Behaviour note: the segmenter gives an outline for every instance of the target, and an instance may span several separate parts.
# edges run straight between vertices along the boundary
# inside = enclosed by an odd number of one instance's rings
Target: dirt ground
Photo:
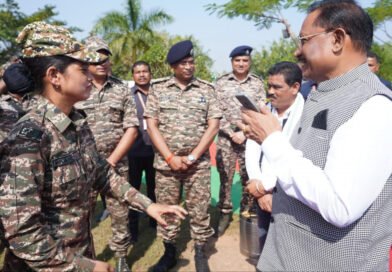
[[[218,271],[243,272],[255,272],[255,266],[250,263],[245,256],[240,253],[240,238],[238,223],[236,219],[223,236],[218,239],[213,238],[207,251],[209,258],[209,264],[211,271],[218,272]],[[182,253],[178,264],[173,270],[182,272],[195,271],[194,258],[193,243],[191,240],[187,245],[186,250]]]

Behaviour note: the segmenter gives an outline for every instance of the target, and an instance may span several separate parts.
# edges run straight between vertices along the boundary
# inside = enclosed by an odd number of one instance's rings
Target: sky
[[[213,61],[212,71],[218,74],[230,71],[231,67],[229,56],[232,49],[240,45],[249,45],[259,51],[263,47],[269,48],[273,41],[279,40],[282,35],[283,24],[275,24],[269,29],[258,30],[253,23],[240,18],[231,19],[225,18],[219,18],[214,12],[211,16],[204,6],[211,3],[224,4],[230,0],[141,0],[142,8],[142,13],[148,13],[154,10],[161,9],[174,18],[175,21],[162,27],[157,27],[156,30],[162,30],[167,32],[172,35],[190,36],[191,35],[198,41],[204,51],[210,56]],[[74,34],[78,39],[82,39],[88,36],[89,32],[98,19],[111,11],[125,11],[125,0],[16,0],[23,13],[30,14],[47,4],[54,5],[59,15],[55,18],[66,21],[68,26],[77,26],[84,31]],[[305,15],[292,9],[282,11],[284,17],[287,18],[294,33],[299,33],[301,25]],[[371,0],[359,0],[358,2],[365,7],[369,6],[373,1]]]

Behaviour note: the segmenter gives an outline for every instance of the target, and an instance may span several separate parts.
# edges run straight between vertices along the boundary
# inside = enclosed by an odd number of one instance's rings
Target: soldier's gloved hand
[[[182,157],[178,156],[174,156],[170,161],[169,166],[172,170],[177,171],[183,171],[188,169],[188,166],[182,162]]]
[[[163,226],[167,226],[167,223],[162,217],[163,214],[174,214],[181,218],[181,219],[185,219],[185,217],[188,213],[185,209],[177,205],[166,205],[154,203],[152,203],[147,207],[146,212],[148,215],[155,219],[158,223],[159,224]]]
[[[115,272],[115,269],[108,264],[108,263],[96,260],[93,261],[95,264],[93,272]]]

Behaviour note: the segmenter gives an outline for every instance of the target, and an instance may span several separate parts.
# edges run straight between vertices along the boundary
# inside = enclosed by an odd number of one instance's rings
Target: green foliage
[[[131,68],[132,64],[138,60],[144,60],[150,64],[152,73],[154,78],[166,77],[172,74],[170,67],[166,62],[166,56],[169,49],[173,44],[181,40],[190,39],[190,37],[171,37],[166,33],[159,33],[154,31],[154,26],[172,22],[172,17],[161,10],[157,10],[146,13],[142,13],[141,5],[139,0],[128,0],[127,3],[126,13],[114,11],[108,13],[103,17],[98,20],[92,31],[92,34],[98,34],[102,36],[104,40],[108,41],[110,47],[113,54],[112,59],[113,66],[112,69],[114,75],[120,78],[127,80],[132,79]],[[204,53],[198,45],[197,41],[193,41],[195,46],[196,64],[196,76],[210,81],[212,77],[210,70],[212,63],[211,59]]]
[[[255,22],[255,25],[260,28],[270,28],[273,23],[283,23],[283,18],[280,12],[285,9],[292,7],[296,8],[300,11],[304,11],[309,4],[313,2],[312,0],[300,0],[296,1],[292,0],[283,0],[285,1],[277,0],[232,0],[224,4],[220,5],[213,3],[205,6],[207,11],[210,11],[210,13],[217,13],[219,17],[227,16],[228,18],[241,17],[246,20]]]
[[[93,28],[92,34],[98,34],[102,36],[104,40],[108,41],[110,47],[113,54],[112,58],[113,66],[113,74],[124,79],[131,79],[130,71],[131,65],[150,49],[156,42],[162,41],[159,36],[153,30],[155,26],[172,22],[173,18],[162,10],[155,10],[148,13],[143,13],[141,7],[140,0],[127,0],[125,12],[112,11],[108,13],[103,17],[99,19]],[[155,45],[154,50],[160,50]]]
[[[385,22],[392,19],[392,0],[376,0],[373,7],[367,9],[367,11],[371,17],[376,27],[380,25],[383,22]]]
[[[15,41],[19,31],[26,25],[31,22],[43,20],[53,24],[60,25],[65,25],[65,22],[54,19],[58,14],[55,10],[55,6],[50,5],[46,5],[42,8],[41,8],[29,15],[27,15],[19,11],[19,7],[18,3],[13,0],[6,0],[4,4],[0,4],[0,64],[7,62],[11,57],[18,54],[19,49]],[[80,31],[80,29],[74,27],[69,29],[72,31]]]
[[[297,62],[294,56],[294,52],[296,48],[296,46],[292,41],[288,40],[281,39],[281,40],[273,42],[269,48],[263,47],[260,52],[256,51],[253,56],[253,69],[256,74],[260,75],[264,78],[266,78],[268,69],[278,62],[284,61],[288,61]]]
[[[380,68],[379,75],[384,78],[390,81],[392,81],[392,43],[388,43],[384,44],[373,44],[372,49],[372,51],[378,55],[380,59]]]

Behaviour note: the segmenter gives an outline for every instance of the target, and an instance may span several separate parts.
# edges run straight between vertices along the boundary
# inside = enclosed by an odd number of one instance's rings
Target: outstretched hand
[[[175,214],[182,219],[185,219],[185,217],[188,213],[185,209],[177,205],[166,205],[154,203],[147,207],[146,213],[157,221],[159,225],[165,226],[168,224],[167,223],[162,217],[163,214]]]

